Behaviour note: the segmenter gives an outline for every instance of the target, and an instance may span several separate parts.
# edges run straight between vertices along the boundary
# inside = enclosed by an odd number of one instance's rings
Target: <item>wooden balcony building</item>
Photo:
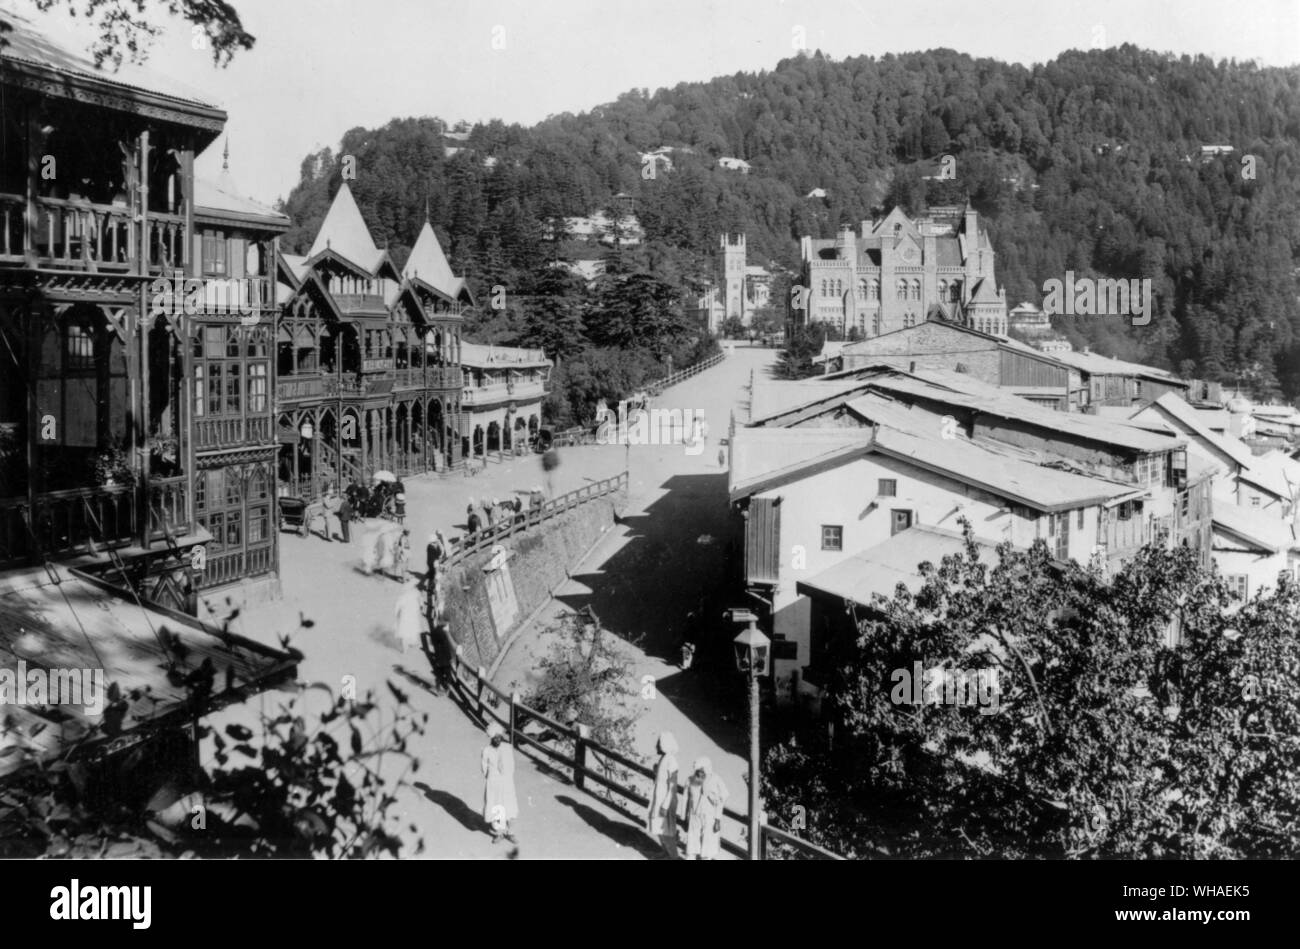
[[[157,306],[157,287],[198,275],[201,263],[194,157],[220,135],[226,114],[158,76],[144,85],[120,80],[48,40],[25,19],[14,16],[0,56],[0,355],[5,367],[0,373],[0,569],[71,559],[165,605],[192,610],[195,575],[190,564],[202,562],[209,538],[194,517],[194,455],[187,376],[194,325],[180,307]]]
[[[404,270],[399,272],[385,251],[376,246],[346,182],[340,187],[307,256],[282,255],[278,272],[282,310],[276,336],[278,472],[281,493],[312,499],[331,486],[364,481],[383,468],[404,476],[447,469],[461,462],[461,331],[464,309],[474,304],[468,289],[452,272],[428,222],[423,227]]]

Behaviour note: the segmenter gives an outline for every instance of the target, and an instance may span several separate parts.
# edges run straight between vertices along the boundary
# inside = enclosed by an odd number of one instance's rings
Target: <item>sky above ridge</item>
[[[227,110],[232,172],[246,194],[268,203],[289,194],[307,152],[336,145],[346,129],[380,126],[393,117],[438,116],[450,122],[501,119],[530,125],[552,114],[585,111],[632,88],[656,89],[735,73],[768,69],[800,48],[819,49],[834,58],[945,48],[1027,65],[1052,59],[1063,51],[1129,43],[1154,50],[1257,61],[1266,67],[1300,64],[1300,1],[1256,0],[1245,5],[1212,0],[1089,0],[1056,4],[1037,0],[931,0],[924,4],[855,0],[231,0],[257,44],[224,69],[214,67],[209,51],[192,49],[190,24],[158,14],[165,31],[152,47],[147,68],[182,81]],[[62,13],[39,14],[32,0],[3,0],[5,6],[33,20],[59,42],[84,52],[96,36],[85,20]],[[222,138],[199,159],[200,174],[220,169]]]

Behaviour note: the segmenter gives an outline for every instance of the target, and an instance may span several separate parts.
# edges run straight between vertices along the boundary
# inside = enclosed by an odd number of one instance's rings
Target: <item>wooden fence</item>
[[[594,482],[559,496],[536,507],[527,507],[516,514],[512,512],[503,513],[496,523],[481,530],[473,536],[468,535],[452,543],[452,549],[443,562],[444,569],[455,566],[473,554],[489,550],[496,544],[571,510],[588,501],[627,489],[629,473],[625,471],[615,476]]]
[[[687,368],[673,373],[663,379],[651,383],[646,387],[648,392],[653,396],[659,395],[667,388],[721,363],[726,357],[725,350],[713,356],[703,360]]]
[[[576,789],[597,797],[639,823],[649,802],[647,788],[631,783],[637,777],[648,785],[654,782],[654,769],[592,741],[588,727],[583,725],[565,725],[520,702],[519,695],[505,693],[489,681],[483,667],[471,668],[463,659],[463,648],[457,645],[450,683],[461,706],[483,726],[494,720],[507,729],[511,745],[555,771],[569,774]],[[845,859],[823,848],[760,821],[760,859],[769,859],[769,853],[795,859],[834,860]],[[745,838],[748,830],[748,814],[724,806],[724,824],[720,847],[739,858],[749,858]],[[679,783],[679,795],[686,796],[685,785]],[[607,794],[596,793],[602,787]]]

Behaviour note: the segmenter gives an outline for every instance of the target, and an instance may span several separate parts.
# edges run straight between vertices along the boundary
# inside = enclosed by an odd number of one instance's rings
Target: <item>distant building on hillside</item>
[[[980,226],[977,212],[968,205],[964,208],[932,208],[928,216],[911,219],[898,207],[879,221],[862,221],[859,234],[846,224],[835,239],[801,238],[802,265],[799,285],[806,293],[792,294],[790,315],[795,324],[828,323],[847,333],[856,328],[868,339],[930,320],[945,320],[998,336],[1007,335],[1006,293],[995,286],[994,253],[986,228]]]
[[[751,169],[750,163],[742,159],[734,157],[720,157],[718,160],[718,166],[726,170],[739,171],[744,174],[748,174]]]

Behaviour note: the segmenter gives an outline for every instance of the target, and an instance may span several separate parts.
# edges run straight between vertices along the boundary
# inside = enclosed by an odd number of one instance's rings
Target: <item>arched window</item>
[[[867,279],[863,278],[858,281],[858,294],[860,298],[864,300],[868,298],[868,284]]]
[[[880,298],[880,282],[878,278],[872,278],[870,282],[870,286],[869,299],[878,301]]]
[[[899,278],[897,282],[896,295],[898,300],[907,300],[907,280],[904,278]]]
[[[951,302],[960,302],[961,298],[961,289],[962,285],[960,280],[954,280],[951,285],[950,290],[950,298]]]
[[[823,279],[821,282],[821,295],[825,297],[830,295],[830,286],[828,280]]]
[[[918,301],[921,299],[921,285],[920,280],[914,278],[911,282],[911,299]]]
[[[940,279],[938,286],[938,296],[941,301],[947,301],[949,298],[949,285],[947,279]]]

